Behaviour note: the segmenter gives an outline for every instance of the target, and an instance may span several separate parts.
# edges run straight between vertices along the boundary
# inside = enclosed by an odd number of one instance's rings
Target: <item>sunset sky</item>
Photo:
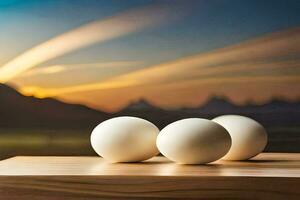
[[[273,98],[283,98],[291,101],[300,99],[300,0],[244,0],[154,1],[107,1],[91,0],[87,1],[73,0],[0,0],[0,82],[14,86],[25,95],[33,95],[40,98],[53,97],[67,102],[83,104],[106,111],[117,111],[132,102],[144,99],[155,105],[165,108],[194,107],[202,104],[213,96],[225,96],[238,105],[248,102],[264,103]]]

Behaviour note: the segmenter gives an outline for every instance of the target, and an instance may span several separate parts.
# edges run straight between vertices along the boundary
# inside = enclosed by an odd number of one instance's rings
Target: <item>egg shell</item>
[[[231,144],[231,139],[229,134],[223,127],[216,123],[209,120],[198,118],[190,118],[177,121],[170,124],[163,129],[162,129],[157,138],[157,146],[161,153],[166,157],[171,160],[181,164],[203,164],[212,162],[218,160],[226,154],[230,148]]]
[[[140,118],[134,117],[129,117],[125,116],[123,117],[118,117],[107,120],[101,123],[92,131],[91,138],[91,144],[96,153],[111,162],[136,162],[146,160],[158,154],[158,150],[156,146],[156,140],[159,130],[155,125],[148,121]]]
[[[227,160],[246,160],[255,156],[263,151],[267,143],[267,133],[263,126],[256,121],[250,118],[244,116],[234,115],[224,115],[215,118],[211,121],[218,123],[224,127],[228,131],[231,136],[232,140],[232,145],[229,151],[222,159]]]

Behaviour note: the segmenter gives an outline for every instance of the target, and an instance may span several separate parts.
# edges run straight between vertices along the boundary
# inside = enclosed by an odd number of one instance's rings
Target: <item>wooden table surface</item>
[[[156,157],[141,163],[121,163],[111,164],[99,157],[16,157],[0,161],[0,199],[56,199],[146,199],[163,199],[178,198],[187,199],[191,198],[202,199],[300,199],[300,153],[262,153],[251,160],[242,162],[219,161],[205,165],[179,165],[172,162],[163,157]]]

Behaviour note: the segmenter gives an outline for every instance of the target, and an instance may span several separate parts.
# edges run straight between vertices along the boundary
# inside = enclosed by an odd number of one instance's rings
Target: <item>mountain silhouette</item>
[[[220,115],[230,114],[234,114],[243,115],[250,117],[258,121],[264,125],[268,127],[291,126],[300,126],[300,102],[288,102],[283,100],[275,99],[271,101],[261,105],[249,104],[241,106],[231,103],[227,98],[223,97],[211,97],[207,102],[200,106],[195,108],[184,108],[173,110],[167,110],[156,107],[144,100],[137,101],[129,105],[126,108],[115,114],[120,115],[130,115],[140,117],[147,119],[151,121],[161,128],[174,121],[185,118],[201,117],[210,119]]]
[[[212,97],[204,104],[195,108],[184,108],[169,110],[163,109],[155,106],[143,99],[132,103],[118,112],[114,113],[108,113],[86,107],[82,105],[65,103],[52,98],[39,99],[32,97],[24,96],[11,87],[0,83],[0,127],[22,127],[53,128],[57,127],[66,128],[90,128],[103,121],[112,117],[121,116],[133,116],[145,118],[154,123],[160,128],[162,128],[170,123],[180,119],[193,117],[212,118],[220,115],[229,114],[238,114],[248,116],[257,120],[267,127],[282,126],[300,126],[300,101],[296,102],[288,102],[280,99],[276,99],[261,105],[256,105],[252,103],[241,106],[234,104],[224,97]]]
[[[35,127],[40,128],[88,128],[93,126],[99,122],[105,120],[111,116],[107,113],[97,111],[82,105],[70,104],[64,103],[55,99],[51,98],[39,99],[32,97],[24,96],[11,87],[4,84],[0,84],[0,127],[27,128]]]

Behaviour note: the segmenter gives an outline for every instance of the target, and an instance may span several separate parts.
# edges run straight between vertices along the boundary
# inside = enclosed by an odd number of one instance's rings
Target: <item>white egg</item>
[[[216,123],[209,120],[197,118],[190,118],[177,121],[170,124],[163,129],[162,129],[157,138],[157,146],[161,153],[169,159],[178,163],[183,164],[203,164],[207,163],[212,162],[219,159],[225,155],[230,148],[231,144],[231,139],[229,134],[223,127]]]
[[[232,145],[229,151],[222,159],[229,160],[245,160],[255,156],[264,150],[267,143],[267,134],[263,126],[254,120],[250,118],[242,116],[236,115],[223,115],[225,116],[220,116],[211,120],[221,125],[228,131],[231,136],[232,140]]]
[[[156,140],[159,130],[155,125],[148,121],[140,118],[134,117],[129,117],[125,116],[123,117],[118,117],[107,120],[99,124],[93,131],[91,135],[91,144],[96,153],[111,162],[136,162],[146,160],[158,154],[158,150],[156,146]]]

